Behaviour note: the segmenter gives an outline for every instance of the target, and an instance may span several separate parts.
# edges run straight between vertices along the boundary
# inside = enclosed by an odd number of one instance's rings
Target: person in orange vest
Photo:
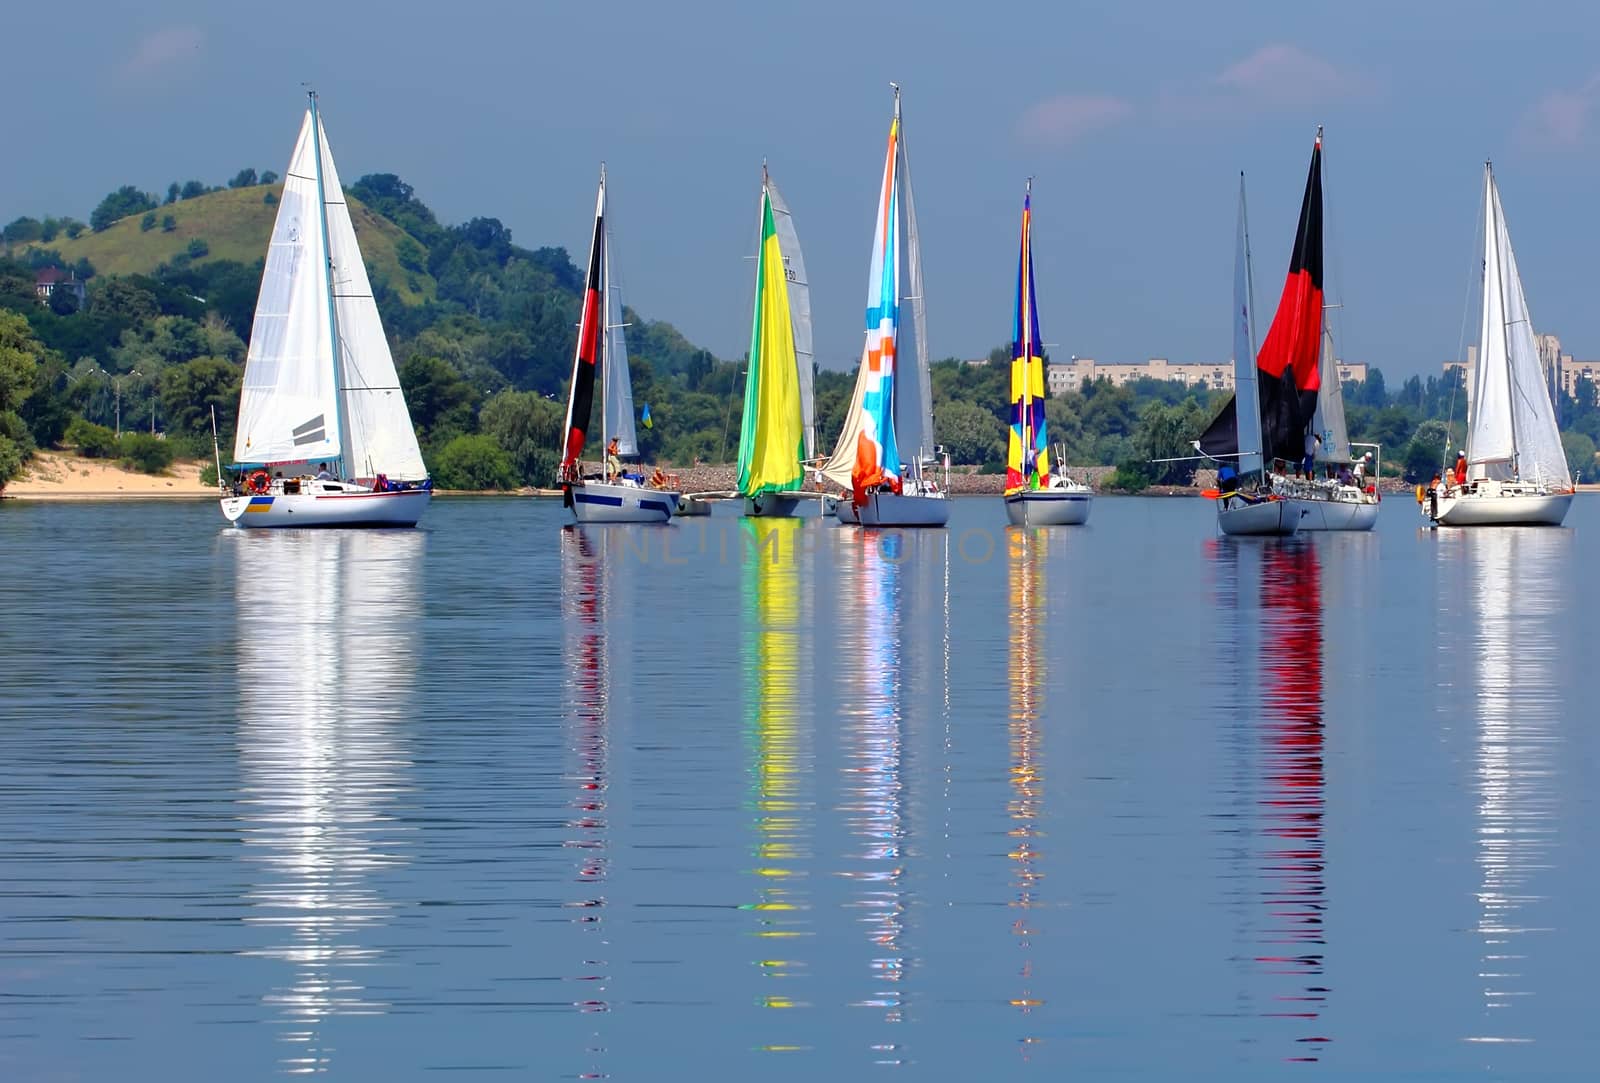
[[[1459,489],[1464,488],[1467,478],[1467,459],[1464,450],[1459,450],[1455,465],[1453,478],[1455,486]]]

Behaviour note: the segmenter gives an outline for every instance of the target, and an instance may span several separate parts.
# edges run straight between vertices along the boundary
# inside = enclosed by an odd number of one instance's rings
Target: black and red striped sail
[[[565,479],[576,475],[591,418],[602,321],[604,315],[602,292],[602,267],[604,231],[603,202],[597,210],[583,302],[582,315],[572,374],[562,451],[561,476]],[[604,199],[603,187],[600,200]]]
[[[1319,357],[1322,343],[1323,311],[1323,258],[1321,156],[1320,130],[1312,154],[1293,252],[1284,289],[1272,323],[1257,356],[1258,384],[1264,455],[1269,466],[1273,458],[1296,462],[1303,456],[1305,437],[1314,417],[1320,385]]]

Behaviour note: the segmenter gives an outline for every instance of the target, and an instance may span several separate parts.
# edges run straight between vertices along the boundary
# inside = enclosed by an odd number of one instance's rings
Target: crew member
[[[1464,450],[1459,450],[1454,469],[1454,483],[1457,489],[1464,488],[1467,480],[1467,459]]]
[[[622,474],[622,466],[620,458],[619,438],[613,436],[608,444],[606,452],[607,481],[615,480]]]

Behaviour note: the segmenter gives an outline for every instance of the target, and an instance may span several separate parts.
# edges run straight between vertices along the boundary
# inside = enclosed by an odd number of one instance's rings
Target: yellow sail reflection
[[[1527,1012],[1537,1012],[1524,970],[1533,932],[1538,932],[1536,874],[1550,866],[1560,819],[1555,784],[1559,769],[1564,680],[1557,662],[1558,645],[1548,618],[1562,608],[1566,563],[1570,556],[1570,531],[1510,527],[1462,531],[1452,540],[1463,548],[1477,637],[1471,653],[1477,686],[1476,788],[1478,795],[1478,862],[1481,872],[1479,934],[1484,945],[1479,975],[1484,999],[1484,1032],[1467,1038],[1477,1043],[1531,1042],[1522,1029],[1531,1023]]]
[[[240,567],[273,569],[272,576],[241,574],[235,580],[238,633],[240,816],[246,861],[259,870],[245,898],[251,909],[244,924],[262,930],[264,943],[243,953],[288,964],[292,977],[264,997],[286,1021],[280,1037],[294,1047],[281,1066],[290,1073],[326,1071],[331,1062],[320,1024],[333,1015],[384,1014],[389,1006],[367,992],[361,974],[380,961],[376,930],[391,916],[392,906],[373,881],[378,874],[404,864],[409,834],[388,810],[407,791],[411,756],[407,730],[415,674],[421,665],[417,644],[424,532],[230,532]]]
[[[752,796],[756,833],[754,874],[760,887],[756,900],[743,908],[760,915],[755,934],[763,944],[757,964],[763,979],[784,980],[798,977],[804,965],[784,951],[783,941],[808,935],[803,863],[809,859],[812,806],[806,791],[810,778],[810,754],[797,704],[798,685],[809,675],[808,608],[804,591],[809,581],[809,550],[802,545],[803,520],[787,518],[742,519],[743,540],[744,632],[743,636],[749,744],[753,751]],[[791,987],[762,994],[758,1003],[775,1010],[809,1006]],[[788,1049],[793,1046],[768,1045],[765,1049]]]
[[[1040,831],[1037,824],[1043,783],[1041,761],[1043,733],[1038,725],[1046,666],[1045,632],[1048,620],[1045,568],[1050,532],[1042,529],[1010,528],[1008,535],[1012,639],[1008,662],[1011,707],[1008,728],[1012,796],[1007,810],[1013,825],[1007,833],[1011,844],[1007,855],[1014,863],[1016,897],[1010,905],[1018,911],[1011,926],[1024,955],[1021,967],[1022,989],[1010,1002],[1026,1016],[1045,1001],[1033,994],[1033,914],[1041,873],[1038,868]],[[1024,1053],[1036,1038],[1024,1037]]]

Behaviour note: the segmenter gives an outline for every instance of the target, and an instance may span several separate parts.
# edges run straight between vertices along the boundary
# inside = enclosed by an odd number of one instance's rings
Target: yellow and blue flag
[[[642,409],[641,420],[643,426],[647,429],[653,428],[653,424],[649,404],[644,404]]]

